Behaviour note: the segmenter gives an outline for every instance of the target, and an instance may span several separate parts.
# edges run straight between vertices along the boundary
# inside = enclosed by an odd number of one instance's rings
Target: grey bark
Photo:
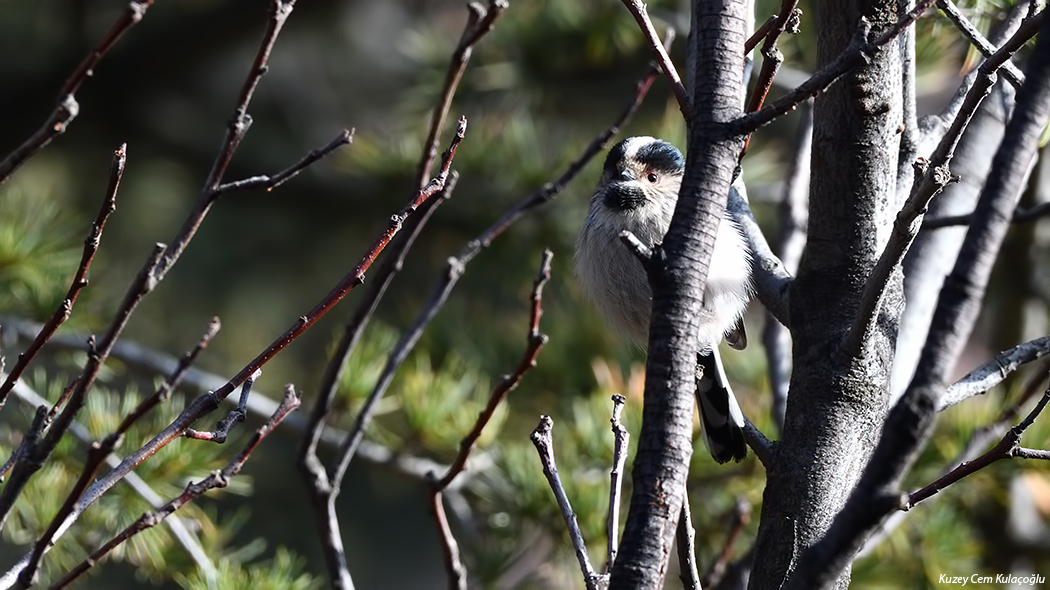
[[[993,266],[1034,158],[1041,134],[1050,114],[1050,18],[1044,21],[1026,72],[1026,83],[1019,92],[1016,109],[1008,125],[954,268],[944,284],[915,376],[904,394],[887,418],[881,439],[861,479],[845,507],[823,539],[800,556],[796,571],[786,588],[825,588],[840,580],[864,541],[900,503],[900,483],[928,439],[949,373],[974,326]]]
[[[692,445],[693,397],[698,319],[710,255],[728,195],[743,138],[732,135],[724,124],[740,114],[747,2],[739,0],[693,2],[694,50],[705,58],[697,61],[691,103],[704,106],[694,110],[688,123],[689,141],[684,179],[675,212],[662,248],[656,248],[647,268],[654,296],[643,408],[643,422],[632,474],[634,486],[620,550],[611,573],[610,588],[656,588],[662,586],[680,512]]]
[[[902,300],[900,272],[891,277],[877,330],[873,330],[856,358],[843,354],[842,341],[856,311],[865,281],[885,244],[895,211],[902,96],[902,76],[899,41],[894,41],[863,67],[848,74],[815,100],[808,242],[789,296],[794,370],[791,379],[784,430],[768,475],[750,588],[778,588],[793,568],[798,554],[822,538],[854,486],[877,439],[887,406],[889,374]],[[869,19],[873,33],[881,32],[898,20],[896,0],[871,2],[824,0],[817,11],[819,66],[834,60],[849,43],[863,16]],[[848,571],[836,579],[834,586],[845,587],[849,580]]]

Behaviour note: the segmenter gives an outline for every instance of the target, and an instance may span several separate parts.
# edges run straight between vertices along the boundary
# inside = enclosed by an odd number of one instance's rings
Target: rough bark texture
[[[728,194],[737,157],[742,146],[741,138],[727,137],[723,124],[739,114],[743,81],[743,48],[745,37],[746,1],[706,1],[694,2],[695,43],[697,54],[704,57],[697,61],[689,137],[685,174],[674,217],[662,248],[657,248],[648,270],[654,294],[642,424],[633,471],[634,487],[621,545],[611,576],[610,588],[662,588],[678,519],[692,447],[693,395],[699,311],[710,255]]]
[[[1050,115],[1050,38],[1049,18],[1043,24],[1036,49],[1031,56],[1026,72],[1026,83],[1018,93],[1017,105],[992,164],[992,168],[952,272],[945,281],[915,376],[901,399],[889,414],[878,445],[856,489],[823,540],[801,556],[787,589],[823,588],[842,578],[863,542],[900,503],[900,483],[928,439],[948,375],[974,326],[993,266],[1034,158],[1040,137]]]
[[[808,243],[790,294],[794,373],[791,380],[784,431],[768,479],[756,552],[757,558],[751,578],[751,588],[779,588],[800,551],[814,544],[825,532],[856,483],[878,436],[887,409],[889,372],[902,302],[900,272],[891,278],[878,326],[855,359],[843,354],[842,343],[855,312],[865,282],[886,241],[895,210],[902,99],[900,53],[895,40],[861,69],[850,73],[815,100]],[[823,0],[817,12],[820,64],[829,63],[845,49],[865,16],[874,32],[882,31],[897,20],[897,1]],[[848,571],[836,583],[840,588],[849,584]]]

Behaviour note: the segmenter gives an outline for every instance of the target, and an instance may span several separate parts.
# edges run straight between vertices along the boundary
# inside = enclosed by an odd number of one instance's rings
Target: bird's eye
[[[658,180],[658,176],[653,172],[649,172],[646,177],[647,179],[650,183],[654,183]]]

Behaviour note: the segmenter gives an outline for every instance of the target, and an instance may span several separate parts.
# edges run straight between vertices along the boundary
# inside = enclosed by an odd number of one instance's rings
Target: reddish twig
[[[432,194],[440,189],[443,176],[417,194],[408,207],[392,218],[390,226],[367,253],[361,263],[320,303],[307,316],[302,316],[296,324],[222,387],[214,392],[198,396],[171,424],[104,476],[96,481],[83,493],[66,520],[70,525],[90,505],[131,471],[173,440],[177,438],[196,420],[215,409],[222,400],[286,346],[293,341],[328,311],[354,286],[363,281],[363,274],[389,241],[405,218]],[[446,155],[446,160],[442,174],[447,176],[452,157],[465,129],[465,120],[461,120],[460,131]],[[3,503],[8,494],[9,483],[0,496],[0,509],[5,508]],[[142,277],[152,277],[154,264],[148,264]],[[59,416],[59,422],[68,414],[71,422],[70,407]],[[46,438],[50,438],[56,427],[52,426]],[[76,398],[75,392],[69,406]],[[84,389],[82,384],[76,391]],[[127,305],[120,309],[130,309]]]
[[[115,434],[124,434],[139,419],[158,405],[167,401],[173,392],[180,384],[187,371],[221,328],[221,323],[217,316],[211,320],[205,332],[195,347],[186,353],[179,361],[175,368],[160,387],[150,396],[142,400],[138,406],[127,416],[123,420],[116,430]]]
[[[552,436],[553,420],[548,416],[541,416],[539,423],[530,436],[539,454],[545,476],[554,494],[560,510],[567,527],[570,539],[572,543],[588,590],[597,590],[606,576],[596,573],[588,556],[583,536],[559,475],[554,457]]]
[[[774,78],[783,62],[784,58],[777,45],[780,36],[786,31],[797,32],[802,12],[797,8],[798,0],[782,0],[781,10],[766,32],[762,49],[763,62],[761,71],[745,112],[750,113],[756,112],[761,109],[772,86]],[[751,135],[745,138],[744,144],[738,157],[738,162],[742,161],[747,152]]]
[[[870,23],[863,18],[857,36],[837,58],[790,92],[756,112],[744,115],[729,124],[731,132],[740,135],[746,135],[755,131],[780,116],[794,109],[805,100],[820,93],[845,73],[867,61],[871,55],[880,50],[910,26],[933,4],[935,0],[920,0],[913,9],[905,15],[892,27],[874,39],[870,40]]]
[[[241,394],[237,407],[218,423],[215,431],[199,431],[188,427],[182,435],[188,438],[214,442],[220,444],[225,442],[232,427],[246,419],[248,398],[252,387],[261,374],[261,369],[245,380],[241,387]]]
[[[1023,458],[1048,459],[1050,455],[1047,451],[1028,449],[1020,446],[1020,439],[1050,401],[1050,387],[1048,387],[1035,407],[1018,425],[1008,431],[994,447],[973,461],[964,462],[934,482],[901,498],[900,509],[906,511],[923,501],[935,495],[949,486],[999,460],[1016,457]]]
[[[80,292],[88,284],[87,273],[99,246],[102,232],[108,218],[116,209],[116,197],[126,162],[126,144],[122,144],[116,151],[110,169],[109,181],[103,203],[85,241],[81,262],[63,301],[42,328],[31,344],[19,355],[16,363],[0,388],[0,408],[2,408],[12,388],[39,351],[69,317]]]
[[[653,55],[660,69],[670,84],[685,120],[689,121],[691,117],[691,98],[688,91],[685,87],[670,58],[666,47],[660,40],[649,17],[645,3],[640,0],[621,0],[639,25]]]
[[[443,492],[465,468],[476,443],[498,407],[519,384],[529,370],[535,366],[537,356],[549,337],[539,331],[539,321],[542,315],[542,289],[550,278],[552,253],[549,249],[544,251],[540,268],[531,292],[531,309],[526,351],[513,374],[503,376],[492,392],[485,407],[480,413],[471,431],[462,439],[457,457],[440,479],[432,477],[430,488],[430,506],[439,530],[450,588],[467,588],[466,570],[460,561],[458,545],[445,515],[443,503]]]
[[[35,153],[47,146],[54,137],[63,133],[79,112],[79,105],[75,98],[75,94],[83,82],[93,74],[94,68],[129,28],[139,23],[154,0],[131,1],[125,10],[110,28],[97,46],[84,58],[65,83],[59,93],[57,105],[45,123],[36,132],[0,163],[0,184],[4,183],[19,166]]]
[[[745,55],[749,54],[766,36],[769,32],[772,26],[778,21],[778,15],[773,15],[768,18],[748,39],[745,43],[745,47],[744,51]]]
[[[172,500],[155,512],[146,513],[69,572],[51,587],[53,590],[63,588],[97,563],[116,547],[133,536],[162,522],[185,504],[214,489],[226,487],[230,479],[238,474],[250,456],[258,446],[284,419],[288,415],[300,405],[300,400],[292,386],[287,385],[284,397],[277,409],[267,422],[258,429],[238,456],[222,470],[214,472],[206,479],[197,483],[190,483],[182,494]]]
[[[76,501],[91,482],[97,470],[108,455],[120,444],[122,437],[118,435],[108,437],[101,443],[96,442],[92,444],[84,467],[79,478],[74,485],[63,504],[52,520],[46,531],[36,542],[28,561],[19,573],[15,588],[28,588],[36,584],[38,571],[45,552],[52,546],[60,528],[74,509]]]
[[[612,396],[613,406],[611,426],[614,437],[613,465],[610,471],[610,493],[607,520],[607,526],[608,556],[605,571],[609,574],[615,561],[618,543],[619,517],[624,469],[628,451],[630,434],[622,424],[620,419],[626,400],[623,395],[617,394]]]
[[[352,584],[345,569],[345,557],[336,549],[338,530],[330,528],[337,524],[333,506],[326,499],[332,492],[328,471],[317,456],[317,449],[345,366],[393,278],[400,270],[407,253],[433,213],[453,192],[457,177],[454,172],[437,198],[430,199],[406,222],[401,238],[393,245],[372,280],[371,284],[345,328],[324,372],[318,394],[310,412],[306,434],[300,448],[297,463],[311,494],[312,505],[318,518],[326,559],[333,584],[345,587]],[[474,3],[468,4],[468,20],[456,50],[450,60],[449,69],[433,116],[419,167],[418,186],[424,187],[437,150],[439,133],[444,126],[451,103],[472,53],[473,48],[492,27],[506,6],[506,2],[491,0],[487,11]]]

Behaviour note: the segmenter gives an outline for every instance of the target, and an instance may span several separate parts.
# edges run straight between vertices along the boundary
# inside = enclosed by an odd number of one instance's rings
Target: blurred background
[[[296,4],[248,112],[254,121],[224,180],[279,172],[350,127],[355,141],[272,192],[248,191],[222,197],[173,271],[139,308],[124,339],[176,357],[194,345],[213,315],[224,327],[196,366],[227,379],[307,311],[355,264],[392,215],[410,200],[432,110],[468,13],[462,0],[313,1]],[[470,474],[453,522],[473,584],[485,587],[570,587],[582,585],[560,518],[528,437],[540,414],[553,416],[557,457],[596,564],[604,563],[604,518],[612,444],[609,394],[628,395],[625,426],[638,433],[644,352],[619,342],[580,294],[572,272],[573,244],[604,156],[599,156],[555,201],[530,213],[474,260],[393,384],[368,438],[397,452],[448,463],[498,377],[516,366],[524,348],[529,292],[544,247],[554,250],[553,276],[544,294],[542,328],[551,341],[482,439],[482,469]],[[156,3],[110,52],[77,94],[81,112],[67,130],[0,187],[0,316],[44,321],[62,299],[79,259],[81,244],[103,196],[113,149],[128,143],[127,169],[90,280],[63,335],[102,332],[154,243],[172,239],[200,193],[266,24],[269,2],[241,0],[189,0]],[[515,203],[553,179],[628,105],[649,58],[635,23],[618,1],[515,1],[475,50],[440,140],[443,149],[460,114],[470,122],[453,167],[461,176],[452,199],[437,210],[380,307],[343,383],[335,426],[348,427],[402,330],[412,323],[444,269],[445,262]],[[1013,464],[985,470],[912,514],[853,574],[858,587],[934,587],[940,572],[997,572],[1022,553],[1039,572],[1050,540],[1044,524],[1023,544],[1007,530],[1012,485],[1036,490],[1039,524],[1050,510],[1045,467]],[[320,548],[294,458],[301,431],[282,425],[229,489],[200,500],[187,510],[229,587],[316,587],[326,585]],[[0,154],[13,150],[45,120],[65,79],[127,6],[114,0],[0,2]],[[340,513],[351,572],[359,588],[443,587],[440,549],[421,481],[357,460],[342,487]],[[740,559],[754,538],[765,480],[755,457],[727,468],[696,452],[691,487],[702,574],[721,553],[742,505],[752,514],[727,554]],[[103,563],[80,587],[106,588],[133,583],[206,588],[183,550],[158,526]],[[275,398],[285,383],[294,383],[309,407],[335,341],[362,294],[361,288],[267,366],[256,391]],[[756,134],[743,169],[754,211],[772,241],[799,117],[792,113]],[[926,111],[936,111],[976,59],[951,24],[935,14],[919,22],[919,88]],[[59,461],[33,480],[34,506],[23,506],[4,532],[3,570],[46,525],[84,457],[84,446],[71,440],[58,450]],[[223,447],[178,441],[138,471],[165,498],[230,460],[251,431],[247,428]],[[60,574],[146,509],[135,495],[118,487],[47,557],[47,575]],[[746,414],[773,437],[765,359],[759,340],[765,313],[755,302],[747,320],[753,346],[723,357]],[[150,392],[157,376],[113,359],[83,420],[95,437],[106,436],[136,399]],[[915,477],[919,486],[935,478],[961,450],[973,429],[996,418],[1001,398],[985,397],[948,412]],[[996,290],[975,343],[975,364],[1018,340],[1003,330],[1031,300],[1046,307],[1038,288]],[[624,135],[658,135],[684,148],[684,125],[665,83],[660,78]],[[780,83],[794,84],[813,69],[815,40],[811,3],[803,2],[802,33],[780,39],[787,62]],[[27,380],[52,401],[82,361],[82,353],[52,347]],[[670,24],[680,31],[671,58],[683,65],[688,2],[649,2],[658,30]],[[126,454],[180,411],[188,397],[178,395],[119,449]],[[1,417],[5,450],[18,442],[32,409],[13,403]],[[984,1],[963,3],[967,14],[986,32],[1009,5]],[[1027,226],[1016,245],[1027,263],[1043,256],[1039,227]],[[779,8],[779,2],[761,0],[756,11],[759,23]],[[4,352],[10,362],[23,342],[7,337]],[[1037,423],[1027,435],[1043,441],[1048,429]]]

